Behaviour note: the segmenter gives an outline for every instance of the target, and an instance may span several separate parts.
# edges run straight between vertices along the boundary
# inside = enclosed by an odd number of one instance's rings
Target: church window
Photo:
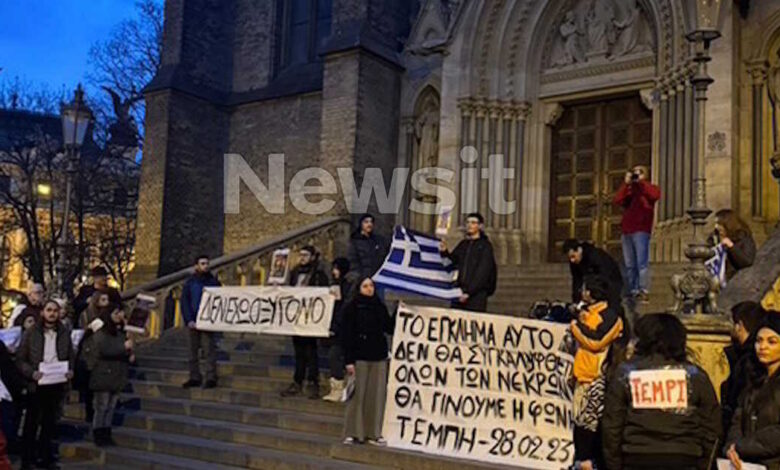
[[[317,50],[330,33],[331,28],[332,0],[287,0],[282,2],[283,10],[282,68],[309,63],[316,60]]]

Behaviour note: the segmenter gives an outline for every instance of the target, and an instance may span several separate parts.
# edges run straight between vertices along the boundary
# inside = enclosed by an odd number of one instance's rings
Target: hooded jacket
[[[478,293],[484,292],[489,296],[495,294],[497,278],[497,269],[492,245],[485,233],[480,231],[480,237],[476,239],[468,238],[460,241],[452,252],[443,252],[442,255],[449,258],[458,270],[457,286],[465,293],[472,297]]]
[[[94,366],[91,371],[89,382],[89,388],[94,391],[117,393],[122,391],[128,383],[129,363],[130,355],[125,347],[126,335],[122,328],[111,333],[106,325],[94,335],[92,355],[95,354]]]
[[[573,366],[573,373],[577,381],[584,384],[593,382],[600,374],[602,364],[606,357],[610,345],[619,338],[623,330],[623,323],[616,311],[608,306],[606,302],[599,302],[590,306],[577,321],[573,322],[571,329],[572,334],[579,346],[575,355]]]
[[[222,285],[210,271],[205,273],[196,273],[187,281],[183,287],[180,301],[182,317],[185,325],[191,322],[196,322],[201,298],[204,287],[217,287]]]
[[[361,234],[361,225],[366,216],[361,218],[356,230],[351,235],[347,256],[353,273],[361,278],[373,276],[377,272],[384,262],[389,250],[389,246],[387,240],[383,237],[373,232],[368,236]]]
[[[666,455],[687,456],[700,462],[699,468],[704,468],[715,450],[721,431],[721,415],[716,395],[707,373],[697,366],[690,363],[677,363],[656,355],[642,357],[636,357],[619,366],[607,389],[604,414],[602,420],[602,436],[605,458],[608,470],[621,470],[628,457],[633,461],[645,458],[651,461],[654,457]],[[686,371],[688,396],[686,409],[638,409],[633,406],[630,379],[632,371],[655,370],[661,369],[682,369]]]
[[[621,224],[622,228],[622,233],[628,235],[640,232],[645,233],[651,233],[652,229],[654,214],[654,209],[655,203],[661,198],[661,192],[659,187],[647,181],[638,181],[623,185],[616,194],[613,201],[615,205],[623,207],[624,211]]]

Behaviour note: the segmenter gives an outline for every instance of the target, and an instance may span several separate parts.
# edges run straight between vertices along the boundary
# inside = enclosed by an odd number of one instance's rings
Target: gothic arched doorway
[[[564,261],[564,256],[561,252],[562,243],[569,238],[588,240],[610,252],[617,259],[622,259],[621,244],[621,222],[622,209],[613,205],[612,200],[623,181],[625,173],[635,165],[643,165],[650,168],[652,139],[652,114],[642,103],[640,97],[636,96],[608,98],[604,100],[574,103],[564,106],[564,112],[553,128],[551,146],[550,221],[549,261]]]

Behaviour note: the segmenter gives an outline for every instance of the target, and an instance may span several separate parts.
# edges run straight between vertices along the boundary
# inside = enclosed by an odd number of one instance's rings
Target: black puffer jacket
[[[780,470],[780,372],[775,375],[755,384],[744,393],[740,401],[740,406],[735,413],[726,443],[726,450],[734,443],[737,451],[743,461],[762,464],[770,470]]]
[[[734,414],[739,405],[739,400],[741,396],[753,380],[765,370],[756,357],[755,348],[755,334],[746,340],[744,344],[727,346],[724,350],[729,366],[730,373],[728,377],[721,385],[721,396],[723,431],[728,434]]]
[[[628,459],[635,462],[643,458],[650,460],[660,455],[686,456],[698,460],[700,468],[705,468],[714,450],[721,432],[721,416],[716,395],[707,373],[697,366],[689,363],[672,363],[659,356],[635,358],[619,366],[608,388],[605,403],[605,409],[602,421],[602,435],[605,458],[608,470],[620,470]],[[634,370],[683,369],[687,371],[688,407],[683,410],[637,409],[633,408],[629,376]]]
[[[345,364],[353,364],[357,361],[380,361],[388,358],[388,343],[385,335],[394,333],[394,318],[389,315],[386,307],[377,296],[367,297],[358,293],[354,299],[344,307],[343,322],[341,329],[341,337],[345,352]]]
[[[482,232],[479,238],[474,239],[469,238],[461,241],[451,253],[445,252],[441,254],[451,259],[458,271],[458,278],[457,283],[464,293],[473,296],[478,293],[484,292],[489,296],[495,292],[497,279],[497,269],[492,245],[487,236]]]

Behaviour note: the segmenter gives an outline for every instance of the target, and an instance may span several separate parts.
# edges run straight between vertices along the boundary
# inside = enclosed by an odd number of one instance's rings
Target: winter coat
[[[586,276],[599,276],[609,283],[609,303],[615,307],[620,304],[623,286],[623,281],[619,266],[615,260],[604,250],[587,243],[582,244],[582,261],[578,264],[570,263],[570,267],[572,279],[572,298],[574,303],[580,302],[581,298],[581,290]]]
[[[25,381],[18,369],[15,363],[14,356],[9,352],[4,343],[0,340],[0,377],[11,395],[14,401],[19,401],[23,390],[25,386]]]
[[[201,298],[204,287],[217,287],[222,285],[209,271],[203,274],[197,273],[190,277],[183,287],[180,301],[182,317],[185,325],[191,322],[196,322]]]
[[[578,383],[585,384],[593,382],[600,374],[602,364],[606,357],[609,346],[619,338],[623,330],[623,323],[616,310],[608,306],[607,302],[600,302],[590,306],[572,326],[571,331],[579,346],[575,355],[573,366],[573,374]]]
[[[118,331],[112,335],[105,326],[93,336],[92,352],[95,356],[94,365],[90,374],[89,388],[94,391],[103,392],[121,392],[128,383],[129,361],[129,354],[125,347],[126,335],[124,331]]]
[[[755,342],[755,336],[751,336],[741,345],[733,344],[723,349],[729,364],[729,377],[720,385],[723,429],[725,434],[729,431],[735,412],[739,405],[739,400],[742,394],[748,387],[756,375],[761,373],[764,369],[757,359],[754,346]]]
[[[651,233],[653,224],[655,203],[661,198],[661,192],[659,187],[647,181],[637,181],[629,184],[623,184],[616,194],[613,201],[615,205],[623,207],[624,211],[621,224],[622,229],[622,233],[628,235],[636,233]]]
[[[468,238],[460,241],[452,252],[443,252],[442,255],[450,259],[458,270],[457,286],[465,293],[472,297],[483,292],[489,297],[495,292],[497,280],[497,269],[492,245],[487,236],[482,232],[479,238],[475,239]]]
[[[368,236],[363,235],[359,230],[351,234],[348,252],[348,258],[351,268],[351,276],[360,278],[371,277],[379,270],[388,254],[389,246],[385,238],[374,233]]]
[[[33,392],[36,388],[37,384],[33,379],[33,373],[38,371],[40,363],[43,361],[45,341],[44,336],[44,328],[43,324],[40,320],[36,325],[28,330],[23,334],[21,342],[16,354],[16,365],[22,375],[26,380],[26,384],[28,391]],[[57,333],[56,348],[59,361],[69,361],[69,370],[74,371],[75,354],[73,350],[70,334],[66,331],[65,327],[58,322],[55,327]]]
[[[389,315],[386,307],[376,295],[369,298],[359,294],[344,307],[341,337],[345,352],[345,365],[353,364],[357,361],[380,361],[388,358],[388,343],[385,334],[392,334],[394,329],[394,318]]]
[[[726,449],[735,444],[737,452],[742,460],[746,462],[763,464],[770,470],[780,470],[780,372],[775,375],[757,383],[749,388],[743,395],[740,401],[740,405],[735,412],[726,443]]]
[[[330,330],[331,335],[338,340],[340,333],[343,322],[343,311],[345,307],[349,303],[347,300],[352,294],[352,283],[345,278],[342,278],[332,285],[334,286],[338,286],[341,294],[341,299],[335,302],[331,321]]]
[[[98,290],[93,284],[82,286],[73,302],[75,318],[79,318],[81,316],[82,312],[86,310],[89,304],[89,299]],[[121,295],[117,289],[112,287],[106,287],[103,291],[107,293],[109,297],[112,306],[117,309],[121,304]]]
[[[690,363],[676,363],[657,356],[636,357],[618,367],[608,387],[602,424],[602,436],[605,459],[609,470],[622,470],[625,459],[640,460],[643,456],[649,459],[661,455],[685,456],[697,459],[700,463],[699,468],[704,468],[714,450],[721,432],[721,415],[716,395],[707,373],[697,366]],[[632,395],[629,380],[632,371],[653,370],[659,369],[685,369],[687,377],[688,402],[687,409],[635,409],[632,404]]]

